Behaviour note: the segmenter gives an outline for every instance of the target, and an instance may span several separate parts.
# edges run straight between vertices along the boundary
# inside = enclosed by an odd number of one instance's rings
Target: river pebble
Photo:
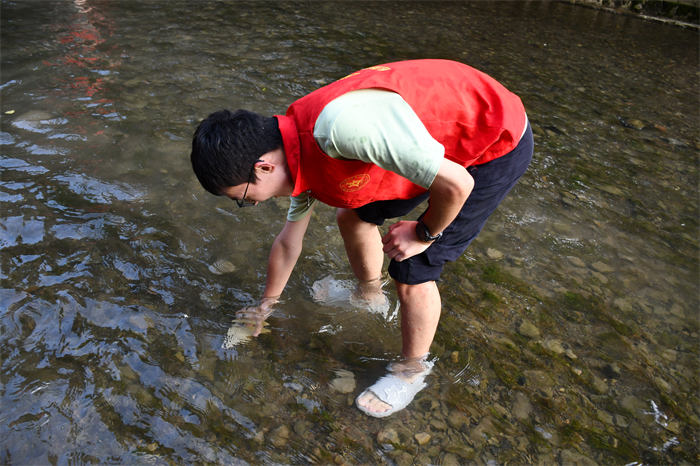
[[[289,428],[285,425],[281,425],[271,433],[269,437],[270,441],[275,447],[280,448],[284,447],[287,443],[289,438],[290,432]]]
[[[577,452],[570,450],[563,450],[560,454],[560,464],[564,465],[579,466],[598,466],[596,462],[585,456]]]
[[[584,261],[579,258],[575,256],[567,256],[568,261],[574,266],[580,268],[584,268],[586,265]]]
[[[540,330],[533,324],[527,320],[523,320],[518,329],[519,333],[524,336],[533,339],[540,338]]]
[[[333,390],[337,392],[346,394],[355,392],[356,386],[356,382],[355,377],[353,373],[346,370],[340,369],[335,371],[336,377],[330,382],[330,386]]]
[[[447,419],[448,423],[453,429],[457,430],[461,430],[464,426],[469,424],[469,417],[464,413],[460,411],[452,410],[449,414]]]
[[[592,263],[592,268],[596,271],[602,273],[610,273],[614,271],[614,269],[610,266],[600,261],[599,261]]]
[[[537,391],[538,393],[546,398],[551,398],[553,395],[554,382],[547,372],[539,370],[527,370],[523,372],[525,379],[525,386]]]
[[[591,383],[593,388],[596,392],[600,394],[604,394],[608,392],[609,388],[607,383],[602,379],[594,375],[592,375],[591,379]]]
[[[210,271],[215,274],[220,275],[230,273],[236,271],[236,266],[232,262],[222,259],[217,260],[208,267]]]
[[[425,445],[430,442],[431,438],[432,438],[431,435],[425,432],[421,432],[416,434],[415,433],[414,437],[417,443],[422,446]]]
[[[561,342],[557,339],[548,339],[543,342],[543,347],[548,350],[556,354],[562,354],[566,351]]]
[[[490,259],[495,260],[499,260],[503,258],[504,254],[500,251],[492,248],[488,248],[486,252],[487,257]]]
[[[460,466],[461,464],[458,458],[455,454],[451,453],[447,453],[442,457],[442,461],[439,463],[443,466]]]
[[[516,392],[514,399],[512,411],[513,416],[518,420],[525,421],[529,419],[532,413],[533,407],[529,400],[525,394],[521,392]]]
[[[391,444],[396,445],[400,444],[400,440],[399,436],[397,432],[393,427],[387,427],[380,430],[377,434],[377,442],[381,444]]]

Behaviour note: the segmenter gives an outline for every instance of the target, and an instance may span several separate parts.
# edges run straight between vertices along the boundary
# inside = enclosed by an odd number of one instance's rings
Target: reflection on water
[[[446,464],[498,462],[692,463],[697,460],[698,404],[697,33],[561,4],[539,3],[358,3],[258,3],[57,1],[1,3],[2,81],[0,178],[0,459],[11,464],[84,462],[349,463]],[[269,114],[281,112],[296,97],[363,66],[420,56],[458,59],[490,73],[524,98],[536,135],[536,157],[529,171],[466,255],[444,273],[442,319],[432,353],[440,359],[412,407],[386,420],[369,419],[350,405],[355,395],[382,374],[400,346],[394,289],[388,287],[388,312],[369,312],[349,303],[349,272],[331,209],[319,209],[309,231],[303,256],[282,302],[257,339],[226,340],[236,310],[254,303],[262,290],[267,250],[284,219],[284,199],[241,211],[203,192],[188,168],[189,139],[197,121],[214,109],[243,107]]]

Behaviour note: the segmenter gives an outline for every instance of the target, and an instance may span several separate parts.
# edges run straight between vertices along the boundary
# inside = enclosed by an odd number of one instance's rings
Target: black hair
[[[257,177],[250,179],[251,169],[260,156],[282,146],[282,140],[277,120],[273,117],[267,117],[245,110],[234,111],[222,110],[211,114],[199,124],[193,136],[191,158],[192,167],[202,186],[209,192],[217,196],[222,194],[222,189],[250,181],[256,183]]]

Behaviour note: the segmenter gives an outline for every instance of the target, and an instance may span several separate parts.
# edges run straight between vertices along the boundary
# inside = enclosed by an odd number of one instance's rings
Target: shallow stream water
[[[12,464],[143,463],[353,463],[424,464],[505,463],[620,464],[697,463],[700,404],[698,400],[698,32],[560,3],[520,2],[198,2],[69,0],[28,2],[1,1],[0,306],[0,462]],[[355,395],[381,375],[400,348],[395,292],[388,284],[389,313],[382,315],[313,299],[315,282],[353,286],[331,208],[316,209],[301,259],[278,308],[262,336],[231,346],[227,337],[236,310],[255,303],[262,290],[268,248],[283,222],[288,200],[274,200],[246,210],[203,192],[189,168],[189,141],[199,119],[220,108],[246,108],[266,114],[283,113],[289,102],[358,68],[396,60],[426,57],[457,59],[489,73],[523,98],[535,133],[536,153],[532,166],[464,256],[446,268],[441,285],[444,314],[431,352],[438,360],[427,387],[407,410],[385,420],[368,418],[351,405]]]

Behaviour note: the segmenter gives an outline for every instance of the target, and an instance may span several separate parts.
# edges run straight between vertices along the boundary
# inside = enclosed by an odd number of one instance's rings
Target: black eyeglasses
[[[258,159],[251,168],[249,175],[248,181],[245,188],[242,199],[234,199],[239,208],[241,208],[255,205],[258,202],[256,201],[246,199],[247,192],[250,184],[253,177],[256,162],[262,162],[262,160]]]

